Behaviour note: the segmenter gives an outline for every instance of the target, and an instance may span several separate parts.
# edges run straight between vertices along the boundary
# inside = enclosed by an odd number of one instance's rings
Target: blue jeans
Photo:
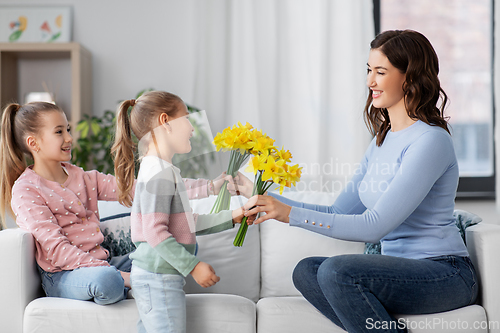
[[[140,318],[137,324],[138,333],[143,333],[148,332],[153,333],[157,332],[168,333],[186,333],[186,305],[185,294],[183,290],[185,283],[184,277],[180,275],[151,273],[132,264],[131,279],[131,285],[138,310]]]
[[[348,332],[374,332],[373,327],[390,327],[383,332],[407,332],[403,322],[398,321],[390,314],[426,314],[447,311],[475,303],[478,292],[477,278],[473,265],[468,257],[445,256],[420,260],[400,258],[382,255],[362,254],[329,257],[313,257],[304,259],[298,263],[293,272],[293,281],[295,286],[309,302],[334,323]]]
[[[42,281],[42,286],[47,296],[52,297],[59,297],[80,300],[92,300],[96,303],[102,305],[112,304],[126,298],[129,288],[124,287],[124,281],[119,271],[130,271],[131,262],[127,254],[126,256],[114,257],[109,260],[110,266],[88,267],[84,267],[69,271],[64,271],[53,273],[44,271],[39,268]]]

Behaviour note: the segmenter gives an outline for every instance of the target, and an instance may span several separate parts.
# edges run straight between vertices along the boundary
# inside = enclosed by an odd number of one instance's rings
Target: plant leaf
[[[89,132],[89,128],[90,128],[87,123],[85,123],[86,125],[85,127],[84,125],[80,131],[80,137],[85,139],[85,137],[86,139]],[[78,130],[78,125],[77,128]]]
[[[100,124],[96,121],[92,121],[91,124],[92,132],[95,136],[99,135],[100,131],[101,133],[101,128]]]
[[[86,120],[82,120],[77,124],[76,131],[80,131],[84,129],[86,127],[88,127],[88,122]]]

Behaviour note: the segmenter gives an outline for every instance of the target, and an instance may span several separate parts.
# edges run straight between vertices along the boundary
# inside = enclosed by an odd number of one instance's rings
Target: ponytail
[[[116,119],[116,127],[115,140],[110,152],[114,155],[114,169],[118,187],[118,201],[129,208],[132,204],[131,192],[134,184],[135,172],[135,159],[134,154],[135,148],[135,144],[132,138],[130,119],[128,113],[128,108],[135,105],[135,100],[127,100],[122,102],[118,109]]]
[[[132,132],[139,141],[140,141],[150,133],[158,124],[158,117],[163,113],[168,115],[174,117],[185,104],[178,96],[167,92],[159,91],[149,91],[140,96],[137,100],[125,100],[118,108],[116,118],[116,127],[115,140],[110,152],[114,155],[114,168],[118,189],[118,201],[129,208],[132,204],[131,192],[134,184],[135,176],[135,153],[136,145],[132,138]],[[132,106],[132,110],[129,117],[128,110]]]
[[[5,219],[8,212],[13,217],[14,215],[10,204],[12,197],[12,187],[19,176],[23,173],[27,166],[27,164],[23,152],[23,148],[16,140],[16,135],[14,125],[15,116],[21,105],[14,103],[7,105],[3,112],[1,124],[0,137],[0,214],[3,227],[5,227]]]

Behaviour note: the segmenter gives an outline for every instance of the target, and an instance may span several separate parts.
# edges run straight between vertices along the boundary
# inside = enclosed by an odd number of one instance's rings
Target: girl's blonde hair
[[[26,143],[27,136],[32,135],[38,135],[40,130],[44,123],[43,119],[47,112],[64,112],[61,108],[54,104],[43,102],[34,102],[22,105],[15,103],[9,104],[3,111],[0,133],[0,160],[1,168],[0,175],[0,214],[4,227],[5,225],[6,212],[14,216],[10,203],[12,198],[12,188],[15,182],[27,167],[26,156],[32,159],[34,159]]]
[[[114,155],[114,169],[118,187],[118,201],[129,208],[133,202],[130,193],[133,187],[135,175],[135,152],[136,146],[132,137],[132,133],[136,136],[139,141],[146,135],[159,125],[159,116],[164,113],[171,117],[175,117],[180,110],[184,103],[181,98],[171,93],[160,91],[151,91],[144,94],[136,100],[127,100],[121,103],[117,111],[115,140],[110,152]],[[128,110],[132,107],[129,115]]]

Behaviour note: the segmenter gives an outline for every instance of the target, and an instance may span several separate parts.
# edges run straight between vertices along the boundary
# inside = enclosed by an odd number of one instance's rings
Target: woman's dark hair
[[[406,76],[403,84],[404,102],[408,116],[414,120],[420,120],[428,124],[441,127],[449,133],[447,120],[444,116],[444,110],[449,98],[441,87],[438,77],[439,65],[437,54],[428,39],[420,33],[412,30],[391,30],[380,33],[370,44],[372,50],[376,49],[382,52],[393,66]],[[387,109],[373,107],[371,91],[368,96],[364,112],[365,122],[372,134],[377,137],[376,142],[378,146],[382,144],[391,126]],[[441,106],[436,106],[441,96],[442,100]]]

